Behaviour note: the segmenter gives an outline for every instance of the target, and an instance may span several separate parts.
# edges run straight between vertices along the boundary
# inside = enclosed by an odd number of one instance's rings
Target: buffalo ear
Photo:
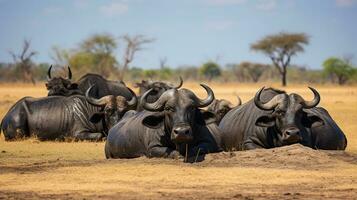
[[[199,109],[198,110],[196,116],[196,122],[200,125],[204,125],[212,123],[215,123],[216,121],[216,115],[212,112]]]
[[[164,115],[162,114],[154,114],[147,116],[142,120],[142,124],[147,127],[154,129],[157,129],[161,127],[163,122],[164,122]]]
[[[94,113],[90,118],[90,122],[95,123],[97,123],[101,121],[104,117],[104,113],[102,112],[97,112],[99,113]]]
[[[302,123],[305,127],[309,127],[309,128],[313,125],[317,126],[321,126],[324,125],[324,121],[320,117],[316,115],[307,114],[303,117],[302,122]]]
[[[275,125],[275,117],[269,116],[262,116],[258,118],[255,123],[256,126],[265,127],[271,127]]]

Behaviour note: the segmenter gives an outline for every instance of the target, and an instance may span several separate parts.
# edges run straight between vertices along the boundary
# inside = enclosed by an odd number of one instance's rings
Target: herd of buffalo
[[[46,85],[49,96],[40,98],[25,97],[16,102],[9,110],[1,122],[1,128],[6,140],[14,140],[35,135],[39,140],[61,140],[67,138],[96,141],[106,139],[105,152],[106,158],[134,158],[139,156],[178,158],[184,156],[188,158],[203,156],[208,153],[223,151],[244,150],[259,148],[271,148],[298,143],[315,149],[336,150],[344,150],[347,145],[347,139],[342,131],[324,108],[316,106],[320,103],[320,95],[314,88],[310,88],[314,95],[313,101],[304,100],[300,95],[294,93],[288,94],[283,91],[271,88],[261,88],[252,99],[242,105],[240,98],[237,106],[226,100],[217,100],[211,88],[204,84],[200,84],[207,93],[207,97],[203,99],[198,98],[190,89],[181,88],[183,81],[181,77],[179,84],[175,85],[159,81],[143,81],[134,85],[139,88],[138,96],[122,81],[110,81],[97,74],[86,74],[75,83],[71,81],[72,73],[68,66],[68,77],[51,77],[51,66],[48,71],[48,79]]]

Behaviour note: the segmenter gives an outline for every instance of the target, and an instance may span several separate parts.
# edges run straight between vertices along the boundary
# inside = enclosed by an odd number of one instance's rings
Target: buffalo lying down
[[[238,104],[235,106],[230,102],[228,100],[222,99],[215,99],[207,108],[207,110],[215,114],[216,118],[216,123],[219,124],[222,119],[226,114],[227,113],[232,109],[241,105],[241,100],[238,96]]]
[[[133,98],[133,94],[130,90],[123,82],[119,81],[114,81],[108,80],[101,76],[101,75],[89,73],[81,77],[78,81],[78,86],[80,90],[84,92],[87,91],[90,86],[94,85],[92,90],[91,91],[90,96],[98,98],[100,98],[108,95],[121,96],[125,97],[128,101]]]
[[[84,92],[82,91],[78,88],[78,84],[74,83],[71,82],[72,77],[72,73],[70,68],[68,65],[68,78],[56,77],[52,77],[51,72],[52,68],[52,64],[48,69],[47,76],[47,80],[46,87],[48,91],[48,96],[69,96],[79,94],[79,95],[83,95],[85,91]]]
[[[96,98],[101,98],[108,95],[121,96],[125,97],[128,101],[132,99],[133,95],[123,82],[115,81],[111,81],[104,78],[101,75],[89,73],[81,77],[77,83],[71,83],[72,75],[70,67],[68,67],[68,78],[56,77],[51,77],[51,73],[52,65],[48,70],[47,80],[46,87],[48,91],[48,96],[69,96],[78,94],[79,95],[84,95],[86,91],[87,91],[89,87],[93,86],[89,95]]]
[[[101,139],[108,129],[118,122],[121,117],[128,109],[136,107],[136,98],[134,94],[132,100],[126,102],[125,97],[109,95],[98,99],[88,96],[92,88],[88,88],[85,96],[79,95],[74,95],[69,97],[55,96],[40,98],[36,98],[26,97],[20,100],[10,109],[1,122],[1,130],[3,131],[6,140],[10,140],[35,135],[41,140],[45,140],[62,139],[66,137],[72,137],[81,140],[97,140]]]
[[[306,146],[317,149],[336,150],[342,150],[346,148],[347,142],[345,135],[337,125],[325,109],[317,106],[320,100],[320,95],[315,89],[310,88],[316,97],[311,101],[306,101],[299,95],[294,93],[290,94],[273,89],[267,89],[262,88],[257,93],[253,99],[239,107],[235,108],[226,114],[219,126],[222,131],[222,145],[225,150],[246,150],[258,148],[271,148],[296,143],[300,143]]]
[[[141,98],[142,105],[145,110],[140,112],[130,111],[125,115],[119,123],[109,130],[105,148],[105,153],[107,158],[133,158],[141,156],[154,157],[162,157],[177,158],[181,155],[185,155],[186,151],[185,144],[189,144],[187,153],[189,157],[197,156],[198,154],[202,155],[211,152],[216,152],[220,150],[218,146],[220,132],[215,122],[213,113],[201,110],[200,108],[209,105],[214,99],[213,91],[207,86],[202,84],[208,94],[207,98],[203,100],[197,98],[195,94],[189,90],[185,89],[172,89],[165,91],[156,102],[148,103],[146,101],[147,96],[151,91],[147,91]]]

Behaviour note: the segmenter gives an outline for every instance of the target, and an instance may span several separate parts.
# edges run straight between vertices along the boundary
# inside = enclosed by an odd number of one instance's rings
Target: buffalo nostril
[[[176,128],[175,130],[174,128],[174,133],[178,135],[188,135],[190,132],[191,131],[187,128]]]

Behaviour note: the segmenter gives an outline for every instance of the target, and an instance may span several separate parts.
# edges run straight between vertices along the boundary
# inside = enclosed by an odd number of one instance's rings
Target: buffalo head
[[[150,81],[142,80],[142,82],[140,83],[136,83],[136,85],[135,86],[139,88],[139,95],[142,95],[149,90],[152,89],[150,93],[148,94],[147,98],[147,102],[149,102],[151,103],[155,101],[166,91],[170,89],[178,89],[182,86],[183,82],[182,77],[179,77],[179,83],[176,85],[159,81]]]
[[[62,96],[68,96],[76,94],[81,94],[80,89],[79,91],[78,86],[76,83],[72,83],[71,81],[72,75],[70,67],[68,65],[68,78],[56,77],[52,77],[51,75],[52,65],[51,65],[47,73],[47,80],[46,87],[48,91],[48,96],[53,96],[57,95]]]
[[[240,106],[242,102],[241,101],[241,100],[237,95],[238,101],[237,105],[233,105],[232,103],[227,100],[223,99],[216,99],[208,106],[207,110],[215,114],[216,118],[216,123],[219,123],[225,115],[227,113],[232,109],[235,107]]]
[[[91,90],[93,87],[93,85],[88,88],[88,89],[85,94],[86,100],[91,104],[102,108],[101,111],[96,113],[91,116],[90,121],[93,123],[97,123],[101,121],[104,122],[105,125],[108,130],[118,122],[125,113],[127,111],[131,109],[135,109],[137,104],[137,98],[134,92],[129,88],[128,87],[129,90],[132,94],[132,99],[128,101],[127,101],[125,97],[121,96],[108,95],[100,98],[100,99],[95,98],[90,96]]]
[[[260,96],[264,88],[263,86],[256,94],[254,98],[254,102],[257,107],[262,110],[271,111],[271,113],[266,115],[261,116],[257,119],[255,123],[257,126],[268,127],[274,127],[281,141],[284,145],[296,143],[301,142],[303,137],[304,127],[310,127],[314,122],[318,122],[323,123],[322,119],[317,116],[308,116],[302,109],[308,109],[317,106],[320,101],[320,96],[318,92],[313,88],[309,87],[314,94],[314,99],[311,101],[305,101],[300,95],[293,93],[289,95],[285,93],[279,94],[275,96],[269,101],[265,103],[261,102]]]
[[[154,112],[156,112],[144,118],[142,122],[145,126],[152,128],[157,128],[164,127],[166,133],[170,134],[171,141],[177,144],[184,143],[189,143],[193,141],[194,137],[193,127],[198,123],[204,123],[203,119],[214,118],[214,114],[206,111],[202,115],[200,108],[208,106],[214,99],[214,92],[207,86],[201,83],[201,85],[206,91],[208,95],[206,99],[200,99],[191,91],[187,89],[172,89],[168,90],[161,95],[158,100],[152,103],[148,103],[146,99],[148,95],[152,90],[147,91],[141,98],[141,103],[144,109]]]

